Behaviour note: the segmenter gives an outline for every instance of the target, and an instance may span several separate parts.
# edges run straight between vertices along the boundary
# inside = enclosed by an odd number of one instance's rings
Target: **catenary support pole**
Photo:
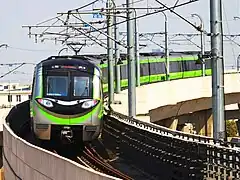
[[[192,14],[192,17],[196,16],[197,17],[198,17],[201,23],[201,27],[200,25],[201,28],[200,33],[201,37],[200,41],[201,39],[201,47],[202,63],[202,76],[204,77],[206,73],[205,70],[206,69],[205,66],[205,59],[203,57],[205,53],[205,41],[204,26],[205,28],[203,20],[200,15],[196,14]]]
[[[239,72],[240,62],[240,53],[237,58],[237,64],[236,62],[237,66],[237,72]]]
[[[118,25],[116,25],[117,21],[117,16],[114,16],[114,25],[115,23],[114,27],[115,31],[114,29],[115,41],[116,39],[115,44],[115,91],[116,93],[120,93],[121,89],[121,85],[120,72],[120,65],[117,64],[120,58],[120,51],[119,47],[120,48],[118,43],[117,43],[119,40],[119,32]]]
[[[136,116],[136,79],[135,68],[136,66],[134,54],[134,22],[133,17],[134,19],[133,11],[129,8],[132,8],[133,4],[133,0],[126,0],[127,12],[127,46],[128,46],[127,50],[128,70],[128,114],[131,118],[132,117]]]
[[[135,32],[134,30],[135,36],[135,54],[136,70],[136,86],[139,87],[140,85],[140,63],[139,48],[139,35],[138,26],[138,22],[136,18],[137,16],[136,9],[132,9],[134,10],[134,18],[135,16],[134,22],[135,30],[134,28]]]
[[[204,29],[204,26],[202,21],[202,25],[201,38],[201,51],[202,57],[205,55],[205,51],[204,38],[205,40],[204,35],[204,31],[203,33]],[[202,76],[204,77],[206,74],[206,68],[205,65],[206,67],[205,61],[205,60],[206,59],[202,58]]]
[[[166,80],[170,80],[170,78],[169,71],[170,73],[169,67],[170,69],[169,62],[169,55],[168,40],[168,20],[167,16],[163,11],[162,13],[164,14],[165,20],[165,55],[166,71]]]
[[[222,54],[223,56],[222,32],[221,11],[221,0],[210,0],[210,11],[211,33],[211,49],[212,59],[211,57],[212,65],[212,102],[213,120],[214,124],[213,127],[214,133],[213,135],[214,139],[220,140],[224,140],[225,138],[225,129],[224,108],[224,90],[223,59]]]
[[[112,103],[114,100],[114,80],[113,63],[113,40],[111,38],[107,37],[107,44],[108,50],[107,48],[108,62],[108,99],[108,105],[112,104]],[[108,0],[106,5],[108,9],[107,22],[107,32],[108,36],[113,36],[113,30],[112,26],[113,22],[113,17],[109,14],[111,14],[112,2],[111,0]]]

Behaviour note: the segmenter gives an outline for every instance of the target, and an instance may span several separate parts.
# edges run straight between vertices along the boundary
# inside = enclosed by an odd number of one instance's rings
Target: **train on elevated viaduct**
[[[103,96],[107,91],[108,76],[107,69],[107,64],[104,60],[104,55],[80,55],[78,56],[52,56],[38,63],[35,68],[33,77],[32,88],[32,95],[30,101],[31,130],[36,137],[41,140],[46,141],[57,139],[69,142],[87,142],[92,141],[100,135],[103,125],[103,117],[104,105]],[[169,59],[170,63],[170,80],[200,76],[202,75],[201,64],[196,53],[190,53],[180,53],[172,54]],[[140,61],[140,72],[141,76],[140,81],[141,84],[147,84],[166,80],[165,67],[165,58],[151,53],[142,53]],[[127,66],[126,55],[121,55],[120,71],[121,88],[125,88],[128,86],[127,73]],[[206,68],[205,75],[211,75],[211,70],[210,61],[206,60]]]

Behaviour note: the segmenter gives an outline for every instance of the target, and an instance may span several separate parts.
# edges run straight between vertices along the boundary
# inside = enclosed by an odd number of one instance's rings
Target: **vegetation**
[[[237,136],[238,131],[236,122],[232,120],[227,120],[226,123],[226,129],[227,137],[233,137]]]

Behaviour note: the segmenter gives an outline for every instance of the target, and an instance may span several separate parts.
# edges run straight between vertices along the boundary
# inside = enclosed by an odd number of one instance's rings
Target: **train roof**
[[[198,51],[174,51],[169,53],[170,57],[174,57],[178,56],[182,57],[185,56],[183,57],[192,56],[196,56],[202,52]],[[153,56],[156,57],[154,56],[164,57],[164,52],[143,52],[138,54],[143,57],[149,56]],[[99,62],[102,58],[102,60],[106,60],[107,58],[107,54],[87,54],[84,56],[94,58],[99,60]],[[125,60],[127,58],[127,54],[123,53],[121,53],[120,56],[122,60]],[[210,51],[205,51],[205,54],[210,54]]]
[[[75,64],[84,65],[93,68],[98,66],[96,65],[100,63],[100,59],[95,58],[93,57],[89,57],[81,55],[72,55],[70,56],[53,56],[46,58],[48,59],[43,60],[37,64],[39,65],[41,64],[42,66],[55,65],[67,65],[65,64],[72,65],[77,65]]]

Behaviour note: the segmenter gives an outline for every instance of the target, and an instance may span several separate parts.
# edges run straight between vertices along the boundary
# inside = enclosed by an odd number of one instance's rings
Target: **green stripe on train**
[[[169,60],[170,62],[183,61],[195,61],[199,58],[196,56],[184,57],[184,56],[182,57],[176,57],[172,58],[174,57],[171,58],[170,56]],[[140,64],[151,63],[160,62],[164,62],[167,60],[164,58],[152,58],[152,57],[149,59],[144,59],[140,60]],[[102,64],[97,65],[101,68],[106,68],[107,66],[107,62],[105,65],[105,63],[103,64]],[[127,64],[127,60],[123,60],[121,65],[125,65]]]
[[[170,73],[170,80],[182,79],[187,78],[199,77],[202,76],[202,70],[197,70],[193,71],[189,71],[181,72]],[[165,81],[166,77],[166,75],[164,74],[157,74],[155,75],[145,76],[141,76],[140,79],[140,83],[143,84],[157,82]],[[122,80],[121,81],[121,87],[127,87],[128,85],[128,80],[126,79]],[[103,91],[106,92],[108,91],[108,84],[103,84]],[[207,76],[211,75],[211,69],[206,69],[205,74]],[[115,88],[115,83],[114,86]]]
[[[94,113],[96,113],[99,108],[102,108],[102,103],[100,103],[95,107],[94,106],[93,110],[82,116],[77,116],[79,117],[71,118],[69,121],[69,118],[63,118],[54,116],[45,111],[42,107],[37,104],[38,107],[41,114],[47,118],[49,120],[55,123],[64,125],[69,124],[78,124],[83,122],[90,118]]]

